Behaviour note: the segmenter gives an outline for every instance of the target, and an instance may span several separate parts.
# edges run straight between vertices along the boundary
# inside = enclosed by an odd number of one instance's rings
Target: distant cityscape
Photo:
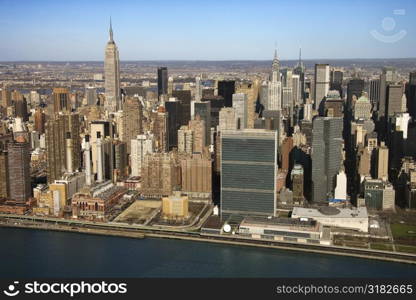
[[[407,253],[406,259],[416,260],[416,58],[398,59],[382,59],[302,60],[302,48],[296,61],[280,61],[278,49],[270,49],[271,61],[120,61],[117,37],[110,22],[103,62],[0,62],[0,225],[80,231],[85,228],[118,233],[134,232],[253,242],[304,247],[325,247],[334,251],[366,251],[368,255],[394,257]]]

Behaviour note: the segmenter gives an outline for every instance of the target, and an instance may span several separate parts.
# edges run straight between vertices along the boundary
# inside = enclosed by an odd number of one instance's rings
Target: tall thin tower
[[[113,39],[113,33],[111,19],[110,17],[109,40],[106,46],[105,53],[104,69],[105,75],[105,109],[110,112],[118,111],[121,107],[120,79],[119,55],[117,47]]]
[[[272,64],[272,69],[268,89],[268,104],[267,109],[270,110],[281,110],[281,91],[280,68],[280,62],[277,55],[277,49],[275,49],[274,58]]]

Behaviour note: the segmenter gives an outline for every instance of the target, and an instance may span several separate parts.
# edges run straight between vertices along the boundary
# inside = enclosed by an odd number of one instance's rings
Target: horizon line
[[[267,61],[271,61],[274,59],[129,59],[125,60],[120,60],[120,62],[206,62],[243,61],[256,61],[260,62]],[[395,60],[412,59],[416,59],[416,57],[403,57],[385,58],[381,57],[377,58],[361,58],[357,57],[355,58],[305,58],[307,59],[302,58],[302,61],[327,60]],[[104,62],[104,60],[0,60],[0,63],[14,63],[37,62]],[[294,58],[292,59],[278,59],[281,61],[298,61],[298,58]]]

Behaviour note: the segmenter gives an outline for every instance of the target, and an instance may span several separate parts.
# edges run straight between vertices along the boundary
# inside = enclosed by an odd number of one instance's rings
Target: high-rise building
[[[157,72],[157,77],[158,97],[160,97],[162,95],[167,95],[168,91],[168,71],[167,67],[158,67]]]
[[[55,119],[51,119],[47,122],[46,129],[46,139],[47,161],[47,175],[48,183],[52,183],[56,180],[59,180],[64,173],[70,171],[67,167],[67,152],[66,141],[67,133],[70,133],[73,154],[72,161],[72,171],[80,170],[81,164],[81,149],[80,126],[79,114],[60,114],[62,115],[57,115]]]
[[[301,92],[301,88],[300,75],[295,74],[293,75],[292,76],[292,87],[293,101],[294,105],[299,106],[302,104]]]
[[[125,142],[122,142],[118,140],[117,140],[113,142],[114,152],[114,166],[113,175],[114,181],[119,181],[125,179],[127,176],[128,171],[127,152],[127,146]]]
[[[372,107],[371,103],[365,94],[360,97],[359,97],[355,103],[353,110],[354,110],[354,119],[357,120],[359,119],[368,120],[370,119],[372,115],[371,113]]]
[[[237,128],[236,113],[235,108],[227,107],[220,109],[219,116],[219,131],[226,130],[236,130]]]
[[[415,72],[411,72],[409,76],[409,82],[406,86],[407,108],[407,109],[410,115],[414,118],[416,118],[416,70]]]
[[[272,69],[270,79],[268,86],[268,101],[267,110],[281,110],[282,108],[281,97],[282,91],[282,87],[280,71],[280,62],[277,55],[277,50],[275,50],[274,58],[272,64]]]
[[[301,164],[295,164],[291,172],[292,187],[293,195],[293,200],[294,204],[299,205],[303,205],[305,200],[304,195],[304,170]]]
[[[104,84],[105,90],[105,107],[108,112],[115,112],[121,109],[121,101],[120,78],[120,69],[119,54],[117,46],[113,39],[113,34],[112,25],[110,19],[109,40],[106,46],[105,53],[104,68],[105,80]]]
[[[54,88],[53,91],[52,95],[53,99],[53,109],[54,114],[58,114],[60,112],[70,112],[71,110],[71,105],[69,95],[69,89],[64,87],[60,87],[62,88]]]
[[[8,146],[8,174],[9,188],[9,197],[14,200],[21,203],[25,203],[31,195],[30,163],[30,152],[29,145],[23,137],[19,135],[14,143],[10,143]]]
[[[282,108],[288,110],[292,111],[293,109],[293,92],[292,87],[283,87],[282,90]]]
[[[38,108],[35,112],[34,115],[34,130],[38,132],[39,134],[43,134],[45,131],[45,124],[46,120],[45,115],[42,110]]]
[[[347,108],[350,109],[354,106],[353,99],[357,99],[360,98],[364,90],[365,83],[364,80],[360,79],[352,79],[348,82],[347,87]]]
[[[97,96],[97,92],[95,88],[95,87],[88,85],[85,89],[85,91],[86,105],[91,106],[96,105],[98,99]]]
[[[327,95],[329,91],[330,84],[330,80],[329,65],[327,64],[316,64],[315,66],[314,83],[315,85],[314,90],[314,94],[315,108],[317,111],[320,107],[321,102]]]
[[[181,123],[182,107],[180,102],[176,99],[174,98],[170,98],[169,101],[165,101],[165,107],[166,111],[168,114],[167,119],[168,117],[168,128],[169,132],[168,137],[168,148],[170,151],[173,147],[177,147],[177,143],[178,139],[177,134],[179,127],[180,129]]]
[[[8,155],[7,151],[0,150],[0,198],[8,198],[9,194],[9,178],[8,171],[9,173],[8,166]]]
[[[153,119],[154,117],[152,128],[152,130],[151,130],[154,135],[155,143],[155,151],[159,151],[163,152],[168,151],[168,138],[169,134],[168,123],[168,114],[162,111],[159,111],[154,114]]]
[[[222,131],[221,135],[221,149],[221,216],[225,217],[230,214],[245,215],[251,214],[256,215],[264,215],[271,216],[275,215],[276,205],[277,155],[277,132],[261,129],[244,129],[246,130],[226,131]]]
[[[379,94],[378,111],[378,119],[383,118],[385,119],[387,112],[386,114],[387,104],[387,86],[391,83],[395,83],[397,80],[397,74],[395,69],[390,67],[384,67],[380,76],[380,85],[379,83],[380,90]]]
[[[211,102],[207,101],[203,102],[194,102],[195,118],[199,115],[200,119],[204,121],[205,129],[205,146],[209,146],[211,143]]]
[[[190,199],[210,200],[212,196],[212,163],[210,158],[206,157],[201,153],[195,153],[190,156],[187,156],[181,159],[181,169],[182,187],[182,191],[188,195]]]
[[[171,195],[173,191],[179,189],[180,177],[176,152],[170,152],[168,153],[154,153],[145,155],[142,166],[142,178],[141,193],[148,197],[158,197],[165,195]]]
[[[108,121],[99,120],[95,121],[92,121],[90,125],[90,137],[91,149],[92,155],[93,173],[97,174],[97,139],[98,133],[100,133],[100,137],[105,138],[113,138],[113,125]]]
[[[332,69],[330,73],[330,89],[339,91],[339,92],[342,98],[342,91],[343,75],[343,71],[341,70]]]
[[[221,81],[218,81],[218,95],[223,97],[224,99],[224,103],[225,107],[232,107],[232,96],[235,92],[235,81],[231,80],[225,80]]]
[[[143,134],[137,136],[137,138],[131,140],[131,156],[130,154],[131,162],[131,176],[136,177],[141,176],[142,166],[143,161],[145,155],[149,153],[153,153],[153,134]]]
[[[6,108],[12,105],[11,98],[11,93],[10,89],[6,88],[8,87],[6,86],[3,85],[3,86],[0,93],[1,100],[0,102],[0,106],[3,106],[1,107]]]
[[[22,94],[21,97],[20,97],[14,101],[15,116],[20,118],[25,122],[26,122],[30,119],[28,118],[27,103],[26,99]]]
[[[404,91],[404,86],[401,84],[388,84],[387,88],[386,97],[386,119],[387,121],[388,117],[392,117],[397,113],[402,113],[406,112],[406,97]]]
[[[389,150],[387,146],[382,141],[380,146],[377,150],[377,177],[378,179],[387,180],[388,178],[388,174],[389,154]]]
[[[202,92],[201,79],[198,75],[195,79],[195,101],[197,102],[201,101],[202,97]]]
[[[142,128],[143,110],[139,97],[127,97],[123,105],[123,131],[122,129],[123,134],[121,140],[127,144],[127,153],[130,154],[131,150],[131,145],[130,141],[138,135],[142,133],[143,129]]]
[[[193,131],[189,129],[189,126],[181,126],[181,127],[178,131],[178,152],[181,153],[186,153],[191,154],[193,153],[194,133]]]
[[[369,85],[369,98],[372,103],[376,109],[378,106],[378,104],[380,100],[380,79],[378,78],[373,78],[375,79],[371,79]]]
[[[191,99],[192,99],[190,90],[175,90],[173,91],[172,92],[172,97],[173,97],[180,101],[181,107],[181,115],[179,116],[178,117],[181,125],[187,125],[189,121],[190,119],[191,121]]]
[[[305,98],[305,67],[302,61],[301,56],[301,49],[299,49],[299,60],[295,68],[294,69],[294,74],[299,75],[300,87],[300,98],[303,103],[306,99]]]
[[[247,100],[247,95],[243,93],[239,93],[237,94],[233,94],[233,107],[235,111],[237,125],[237,129],[242,129],[247,128],[248,113]]]
[[[172,76],[169,76],[168,79],[168,89],[167,91],[168,95],[172,95],[172,93],[174,90],[174,80]]]
[[[205,121],[201,119],[200,115],[196,115],[195,119],[190,121],[189,122],[189,128],[193,133],[193,152],[198,152],[203,153],[206,146],[206,142],[205,144],[206,138],[205,139],[206,131],[206,125]]]
[[[342,142],[343,120],[342,118],[323,117],[318,117],[313,120],[312,141],[312,182],[313,200],[315,203],[326,204],[328,199],[334,197],[334,183],[336,174],[339,172],[342,162]]]

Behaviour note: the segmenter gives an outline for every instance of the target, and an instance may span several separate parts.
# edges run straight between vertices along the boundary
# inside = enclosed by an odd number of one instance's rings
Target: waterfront
[[[402,277],[413,278],[416,274],[416,266],[407,264],[361,259],[357,258],[268,249],[215,244],[199,242],[150,238],[135,239],[107,236],[99,236],[70,233],[11,228],[0,228],[0,236],[2,243],[0,250],[1,257],[6,257],[0,269],[0,277],[5,278],[40,277],[390,277],[395,278]]]

